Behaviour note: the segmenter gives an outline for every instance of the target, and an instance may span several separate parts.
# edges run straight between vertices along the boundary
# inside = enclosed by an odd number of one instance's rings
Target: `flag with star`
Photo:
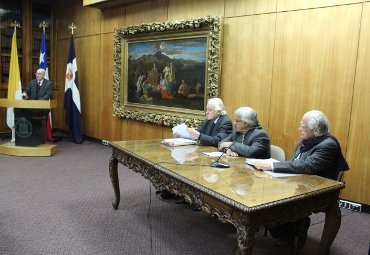
[[[48,66],[47,59],[46,47],[45,36],[45,31],[43,31],[41,41],[40,51],[39,64],[39,68],[41,68],[45,70],[45,79],[49,80]],[[46,126],[46,139],[49,141],[53,140],[52,139],[52,126],[51,111],[50,111],[47,117]]]
[[[77,62],[75,52],[73,33],[70,40],[70,45],[69,49],[67,65],[66,71],[65,86],[64,102],[64,106],[66,113],[66,122],[69,127],[71,133],[73,138],[74,142],[79,143],[83,142],[83,138],[81,126],[81,113],[80,96],[78,82]]]

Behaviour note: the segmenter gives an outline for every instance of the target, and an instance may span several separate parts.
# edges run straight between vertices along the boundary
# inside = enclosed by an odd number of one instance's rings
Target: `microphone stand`
[[[241,137],[243,137],[243,135],[240,135],[238,138],[227,147],[222,150],[222,154],[216,159],[218,160],[216,160],[210,164],[211,167],[216,168],[230,168],[230,166],[229,164],[225,162],[221,162],[219,161],[221,157],[225,154],[228,149],[237,142],[238,142]]]

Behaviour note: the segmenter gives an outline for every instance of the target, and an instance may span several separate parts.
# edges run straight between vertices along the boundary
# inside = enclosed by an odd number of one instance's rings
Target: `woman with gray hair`
[[[256,158],[265,159],[270,158],[270,141],[267,132],[259,124],[257,114],[255,110],[249,107],[240,107],[234,111],[234,129],[232,133],[226,138],[219,143],[219,150],[223,150],[227,155],[232,156],[240,156],[252,158]]]

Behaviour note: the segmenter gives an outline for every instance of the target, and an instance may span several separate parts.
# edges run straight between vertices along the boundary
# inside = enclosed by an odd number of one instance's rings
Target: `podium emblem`
[[[17,135],[22,138],[27,138],[31,136],[32,132],[32,126],[31,122],[26,119],[27,118],[22,117],[16,122],[15,127],[15,131],[16,135]]]

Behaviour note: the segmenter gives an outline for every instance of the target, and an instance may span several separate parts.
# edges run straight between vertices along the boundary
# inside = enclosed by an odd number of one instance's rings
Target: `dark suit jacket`
[[[277,162],[273,163],[274,172],[287,173],[313,174],[332,179],[336,179],[338,175],[338,169],[336,169],[337,153],[338,147],[336,142],[333,139],[329,138],[324,140],[306,152],[302,154],[300,158],[296,159],[300,152],[301,143],[299,143],[296,147],[290,160],[282,162]]]
[[[29,99],[38,100],[47,100],[51,99],[52,95],[52,92],[53,88],[52,84],[49,80],[45,79],[44,79],[42,84],[39,90],[37,95],[37,89],[38,83],[36,79],[33,80],[32,79],[26,88],[26,92]]]
[[[263,159],[267,159],[271,157],[270,148],[270,141],[267,133],[261,126],[257,126],[248,130],[244,135],[244,139],[242,139],[243,133],[237,132],[234,130],[228,137],[220,142],[232,142],[239,140],[231,146],[230,149],[235,152],[244,157]]]
[[[211,120],[205,119],[197,130],[200,132],[199,143],[204,145],[213,146],[217,147],[219,142],[223,139],[227,137],[232,131],[233,127],[232,128],[232,123],[228,116],[226,114],[224,115],[220,115],[218,120],[216,124],[214,124],[214,120]]]

